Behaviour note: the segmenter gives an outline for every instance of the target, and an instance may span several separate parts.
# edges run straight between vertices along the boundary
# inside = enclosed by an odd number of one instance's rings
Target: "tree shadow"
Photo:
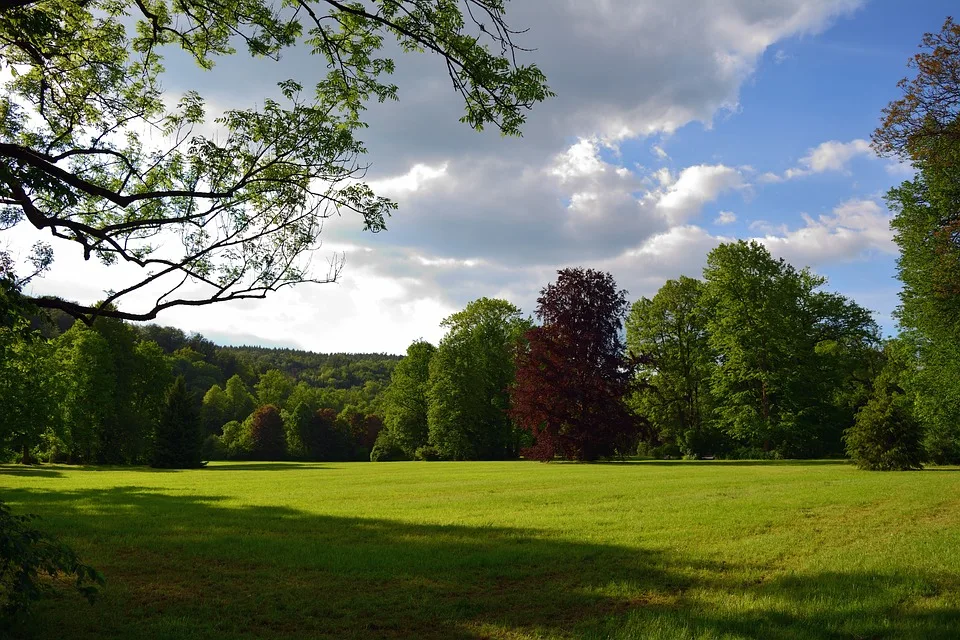
[[[205,469],[211,471],[278,471],[282,470],[289,471],[317,470],[319,469],[330,470],[329,466],[321,463],[301,462],[252,462],[248,463],[212,463],[207,465]]]
[[[39,468],[34,466],[24,466],[0,465],[0,475],[6,475],[26,477],[48,477],[50,478],[63,476],[62,472],[54,469]]]
[[[960,611],[934,598],[959,587],[956,576],[919,572],[903,575],[862,572],[835,572],[761,579],[769,567],[730,564],[672,551],[630,548],[564,539],[551,532],[515,528],[427,524],[312,514],[285,507],[265,506],[233,507],[217,495],[169,495],[132,485],[105,490],[46,491],[21,489],[4,492],[18,512],[40,512],[42,526],[60,534],[109,579],[102,601],[92,608],[73,595],[39,604],[30,623],[14,630],[28,638],[316,638],[406,638],[471,639],[497,637],[725,637],[791,639],[879,637],[954,638],[960,623]],[[722,606],[727,597],[741,597],[753,607]]]
[[[714,460],[664,460],[649,459],[632,462],[616,462],[612,464],[635,464],[665,466],[709,466],[726,467],[749,466],[842,466],[851,464],[849,460],[839,459],[828,459],[806,460],[797,459],[781,460],[726,460],[722,459]]]

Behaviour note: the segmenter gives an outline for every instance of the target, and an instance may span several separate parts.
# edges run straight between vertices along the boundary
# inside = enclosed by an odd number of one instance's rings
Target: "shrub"
[[[25,611],[30,602],[40,598],[53,587],[54,581],[41,578],[70,578],[76,590],[92,604],[105,582],[103,576],[95,569],[82,563],[71,548],[48,534],[29,526],[29,522],[37,517],[32,515],[13,515],[7,505],[0,500],[0,619],[8,619],[21,612]]]
[[[201,457],[203,461],[218,460],[223,460],[227,459],[227,451],[220,438],[216,435],[210,434],[205,439],[201,448]]]
[[[414,456],[416,460],[423,461],[433,461],[440,460],[441,456],[437,448],[429,445],[423,445],[417,449]]]
[[[388,429],[384,429],[379,434],[371,451],[370,458],[371,462],[383,462],[405,460],[405,454]]]
[[[902,393],[879,386],[870,400],[857,414],[854,425],[844,435],[848,454],[855,464],[862,469],[883,471],[921,469],[924,457],[922,428],[914,418],[906,398]]]

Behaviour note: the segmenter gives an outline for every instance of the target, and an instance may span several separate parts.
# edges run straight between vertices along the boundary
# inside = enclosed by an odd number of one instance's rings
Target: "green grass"
[[[868,474],[843,463],[652,462],[592,465],[506,463],[218,464],[197,471],[0,467],[0,493],[18,511],[42,514],[42,526],[61,535],[109,579],[102,600],[92,608],[73,593],[42,603],[18,633],[44,638],[555,638],[960,638],[960,469]]]

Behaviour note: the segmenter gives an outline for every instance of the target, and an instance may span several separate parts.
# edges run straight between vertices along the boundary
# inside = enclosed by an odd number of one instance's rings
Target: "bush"
[[[414,459],[421,461],[433,461],[440,460],[441,456],[439,452],[435,447],[428,445],[424,445],[416,449]]]
[[[380,432],[375,442],[370,454],[370,458],[371,462],[384,462],[406,460],[405,456],[399,445],[389,431],[385,429]]]
[[[223,460],[227,459],[227,451],[220,438],[216,435],[210,434],[205,439],[201,448],[201,457],[203,461],[219,460]]]
[[[223,426],[223,433],[220,437],[221,446],[225,451],[228,459],[248,459],[252,453],[252,446],[249,435],[250,431],[250,417],[242,423],[237,421],[230,421]]]
[[[26,610],[30,602],[40,598],[53,587],[54,581],[41,578],[69,578],[78,592],[92,603],[105,583],[103,576],[95,569],[82,563],[72,549],[48,534],[30,527],[29,522],[37,517],[30,515],[14,516],[6,504],[0,501],[0,619],[8,619]]]
[[[857,414],[854,425],[844,435],[848,454],[855,464],[862,469],[884,471],[920,469],[924,458],[922,427],[915,419],[904,394],[881,387],[876,390],[872,398]]]

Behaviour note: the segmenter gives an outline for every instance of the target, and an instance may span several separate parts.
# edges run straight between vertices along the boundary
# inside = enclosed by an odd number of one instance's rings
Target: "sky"
[[[652,296],[667,278],[700,277],[707,253],[722,241],[757,238],[777,256],[829,278],[828,286],[872,310],[886,334],[896,330],[891,315],[897,304],[896,253],[883,194],[911,175],[909,168],[873,154],[868,141],[885,104],[898,97],[896,85],[924,32],[938,31],[954,3],[934,0],[711,0],[549,0],[510,0],[506,19],[513,27],[530,27],[519,41],[545,73],[556,97],[532,110],[522,138],[503,138],[494,130],[478,133],[457,121],[463,112],[438,57],[398,54],[394,81],[399,87],[399,102],[371,105],[362,137],[369,151],[367,177],[375,191],[398,201],[399,207],[382,233],[362,232],[360,219],[346,216],[328,221],[315,261],[321,272],[331,253],[343,253],[346,265],[337,284],[304,284],[258,300],[165,310],[156,322],[202,333],[218,343],[293,347],[324,352],[403,352],[414,339],[436,342],[443,336],[440,320],[479,297],[504,297],[532,315],[538,293],[563,267],[580,266],[610,271],[631,300]],[[213,71],[202,71],[181,55],[167,55],[164,88],[173,97],[196,88],[217,108],[249,108],[278,93],[275,83],[291,76],[306,84],[324,68],[303,49],[277,63],[236,56],[220,60]],[[54,267],[27,290],[93,303],[130,271],[83,262],[77,245],[57,245]],[[8,233],[7,247],[29,247],[37,233],[22,225]]]

